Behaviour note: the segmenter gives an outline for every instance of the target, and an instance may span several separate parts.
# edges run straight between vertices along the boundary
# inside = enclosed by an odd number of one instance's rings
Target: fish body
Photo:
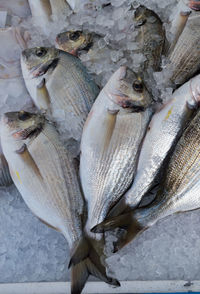
[[[94,101],[99,92],[99,89],[93,81],[86,69],[82,64],[79,59],[63,51],[53,48],[42,48],[39,47],[23,51],[21,61],[23,75],[25,82],[27,88],[36,106],[44,112],[50,110],[55,121],[59,123],[61,121],[63,122],[71,137],[79,141],[81,137],[83,125]]]
[[[92,34],[80,31],[67,31],[57,35],[56,40],[56,48],[70,53],[76,56],[79,54],[77,53],[83,50],[88,50],[92,45]]]
[[[96,100],[90,112],[84,127],[81,143],[80,174],[81,182],[84,194],[88,204],[88,219],[86,228],[89,233],[92,227],[104,219],[111,208],[128,188],[133,180],[139,151],[141,142],[144,136],[152,111],[150,106],[151,102],[151,98],[141,80],[137,75],[123,66],[115,72]]]
[[[3,152],[7,160],[12,178],[17,188],[28,206],[35,215],[46,224],[62,233],[65,237],[71,250],[72,258],[70,264],[72,267],[72,293],[81,293],[83,287],[89,275],[92,274],[111,284],[116,284],[116,281],[106,276],[105,269],[101,263],[98,255],[83,232],[83,225],[82,221],[84,210],[84,205],[83,198],[80,191],[78,179],[71,155],[64,147],[61,142],[58,134],[53,124],[46,121],[42,115],[28,113],[21,110],[21,112],[4,113],[1,124],[1,139]]]
[[[167,75],[167,78],[172,85],[178,85],[182,84],[194,75],[194,73],[198,71],[199,67],[200,59],[200,33],[199,29],[200,25],[200,11],[192,11],[188,16],[186,21],[180,34],[170,52],[168,58],[170,63],[167,65],[165,70]]]
[[[8,164],[3,154],[1,148],[0,150],[0,186],[9,186],[13,184],[13,183],[10,173],[9,169]]]

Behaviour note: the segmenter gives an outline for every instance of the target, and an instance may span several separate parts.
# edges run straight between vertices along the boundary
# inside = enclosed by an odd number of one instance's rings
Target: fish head
[[[138,28],[142,26],[147,23],[161,22],[160,21],[158,17],[155,12],[146,8],[145,6],[141,5],[136,9],[134,16],[134,24],[136,28]]]
[[[62,50],[72,54],[77,56],[77,52],[81,50],[89,50],[93,43],[93,39],[92,34],[81,31],[67,31],[57,35],[56,40],[56,47]]]
[[[19,111],[17,112],[8,112],[4,114],[3,115],[1,121],[1,135],[3,134],[6,136],[10,137],[14,140],[18,141],[25,140],[29,140],[33,138],[39,134],[43,127],[45,121],[44,116],[37,114],[31,113],[24,111]]]
[[[128,68],[124,66],[122,66],[114,73],[106,85],[104,89],[106,91],[107,95],[113,102],[117,104],[124,109],[133,112],[137,112],[144,111],[152,103],[152,99],[145,86],[143,81],[140,76]]]
[[[30,77],[31,78],[36,78],[45,74],[48,70],[53,69],[55,68],[58,62],[59,58],[59,50],[55,48],[39,47],[33,47],[35,48],[24,49],[26,50],[22,51],[21,58],[21,65],[24,78]]]

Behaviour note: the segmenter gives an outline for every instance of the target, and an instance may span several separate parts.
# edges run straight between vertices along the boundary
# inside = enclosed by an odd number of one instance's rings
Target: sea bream
[[[125,210],[129,210],[135,208],[140,202],[143,197],[152,187],[155,182],[155,180],[160,171],[167,156],[168,155],[181,134],[184,128],[193,115],[197,107],[199,107],[200,97],[200,74],[175,91],[171,99],[156,112],[153,116],[148,127],[142,146],[138,162],[137,171],[133,184],[127,192],[113,209],[110,213],[110,216],[118,215]]]
[[[81,142],[80,173],[81,182],[83,190],[88,206],[88,218],[86,228],[89,235],[92,227],[105,219],[107,214],[110,209],[128,189],[132,182],[135,174],[136,166],[142,140],[145,134],[152,112],[151,104],[152,102],[151,97],[145,87],[140,77],[129,69],[125,67],[120,67],[112,76],[97,98],[91,110],[85,123]]]
[[[147,88],[150,93],[152,93],[154,100],[158,100],[159,93],[158,93],[155,81],[154,82],[153,72],[157,72],[160,71],[161,59],[162,54],[165,42],[165,32],[163,27],[162,22],[157,14],[153,10],[148,9],[144,6],[141,5],[136,9],[133,20],[134,28],[134,33],[137,33],[135,40],[137,47],[132,53],[136,54],[135,59],[139,53],[144,55],[144,61],[141,62],[140,67],[138,71],[145,82]]]
[[[58,124],[62,122],[69,133],[69,135],[80,142],[83,125],[94,101],[99,92],[99,89],[90,76],[85,68],[77,57],[65,52],[54,48],[37,47],[35,48],[27,49],[22,52],[21,61],[22,72],[26,86],[37,108],[44,112],[50,112],[52,117]]]
[[[105,267],[100,263],[100,258],[89,239],[83,232],[83,227],[84,201],[80,189],[76,170],[70,153],[65,149],[53,124],[49,122],[41,115],[21,111],[7,113],[3,115],[1,122],[0,132],[3,152],[7,160],[13,181],[27,205],[36,216],[46,224],[62,233],[65,237],[69,245],[73,260],[69,263],[72,267],[72,280],[71,293],[76,294],[81,293],[89,274],[95,275],[104,281],[114,285],[118,285],[117,281],[111,278],[107,277]]]
[[[101,232],[109,228],[115,228],[117,225],[126,228],[127,232],[124,237],[115,243],[115,251],[121,248],[142,232],[154,224],[159,220],[175,213],[193,210],[200,208],[200,131],[200,111],[198,110],[197,114],[191,121],[183,133],[177,144],[173,153],[169,160],[167,167],[165,168],[165,172],[160,184],[160,188],[154,201],[150,205],[135,210],[114,218],[105,224],[103,229],[100,225],[95,231]]]

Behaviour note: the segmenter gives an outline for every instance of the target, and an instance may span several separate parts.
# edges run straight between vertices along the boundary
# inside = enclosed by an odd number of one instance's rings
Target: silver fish
[[[94,101],[99,92],[99,88],[95,84],[80,60],[72,55],[57,49],[53,48],[35,47],[37,48],[27,49],[22,52],[21,63],[22,71],[26,86],[35,104],[40,110],[45,111],[50,110],[53,118],[57,122],[63,121],[67,130],[71,136],[78,141],[80,141],[83,125]]]
[[[84,127],[81,143],[80,172],[81,182],[84,194],[88,204],[88,218],[86,226],[86,231],[90,234],[90,229],[95,225],[104,220],[109,210],[125,192],[133,181],[141,142],[144,136],[149,121],[152,114],[151,103],[151,98],[142,81],[135,73],[125,67],[120,67],[112,76],[97,98],[90,112]]]
[[[46,224],[62,233],[68,242],[72,255],[70,266],[72,266],[72,293],[77,294],[81,292],[90,273],[107,282],[116,285],[119,283],[115,280],[107,277],[106,272],[95,249],[89,239],[83,232],[83,226],[82,219],[84,211],[84,202],[79,188],[79,184],[75,167],[74,167],[71,155],[66,150],[60,141],[59,136],[53,124],[46,121],[42,115],[28,113],[27,111],[5,113],[2,119],[0,132],[3,151],[8,163],[12,178],[27,205],[36,216]]]
[[[200,67],[200,29],[199,31],[200,23],[200,11],[192,11],[187,17],[181,32],[179,36],[177,36],[170,50],[168,58],[169,59],[169,63],[166,67],[165,71],[167,76],[166,81],[173,86],[179,85],[184,83],[185,81],[189,80]]]
[[[121,248],[146,229],[154,224],[159,220],[167,216],[180,212],[188,211],[200,208],[200,144],[200,111],[198,111],[197,115],[193,118],[179,140],[165,170],[165,174],[161,183],[159,191],[157,192],[156,199],[149,205],[143,208],[139,208],[134,211],[124,214],[118,217],[113,218],[110,222],[105,225],[104,229],[109,228],[114,228],[116,224],[127,228],[127,232],[124,237],[116,242],[115,247],[115,251]],[[102,228],[99,228],[98,232],[102,232]]]
[[[151,120],[145,137],[142,145],[138,163],[136,175],[133,184],[117,205],[113,209],[110,213],[110,216],[118,215],[126,209],[133,209],[138,205],[143,197],[152,186],[155,181],[156,177],[160,171],[165,159],[173,146],[177,141],[187,123],[191,118],[200,101],[200,74],[175,91],[170,100],[158,111],[154,115]]]

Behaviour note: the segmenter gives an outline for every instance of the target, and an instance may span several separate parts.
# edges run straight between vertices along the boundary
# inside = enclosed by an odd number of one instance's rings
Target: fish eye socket
[[[40,48],[36,50],[36,54],[39,58],[40,57],[44,56],[47,52],[48,51],[44,48]]]
[[[30,114],[26,112],[22,111],[20,112],[19,112],[18,116],[19,120],[24,121],[30,118]]]
[[[143,84],[141,82],[137,81],[136,81],[134,82],[133,83],[133,89],[138,92],[142,92],[143,90]]]
[[[78,39],[80,37],[81,33],[78,31],[74,32],[73,32],[69,34],[69,39],[74,41]]]

